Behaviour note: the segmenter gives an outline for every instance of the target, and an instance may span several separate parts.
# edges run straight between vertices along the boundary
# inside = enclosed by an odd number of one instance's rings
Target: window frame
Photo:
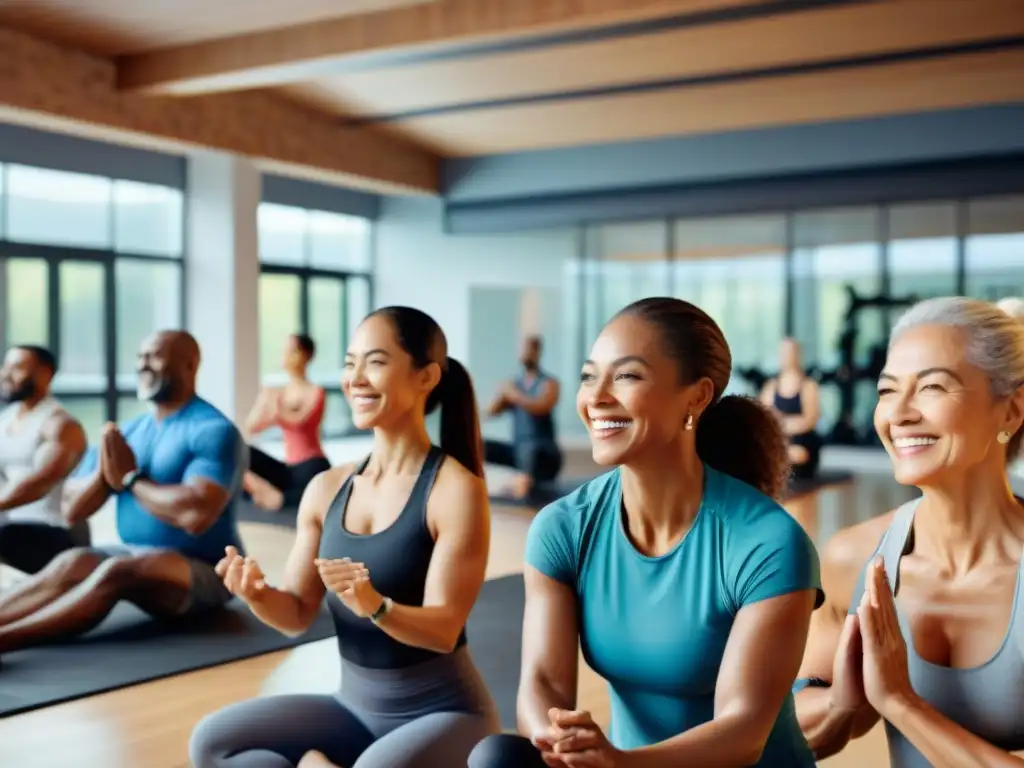
[[[83,246],[28,243],[8,239],[7,200],[11,192],[7,177],[10,164],[26,165],[13,161],[0,164],[0,171],[3,175],[0,198],[0,296],[6,297],[8,285],[8,262],[13,259],[38,260],[47,264],[48,294],[47,321],[48,347],[59,362],[62,348],[60,293],[60,265],[65,262],[82,262],[100,265],[103,269],[104,296],[103,307],[104,346],[106,350],[105,370],[106,386],[103,392],[63,387],[54,393],[59,398],[74,400],[89,398],[102,398],[105,404],[107,420],[118,421],[118,398],[135,394],[133,389],[119,388],[117,382],[117,291],[116,268],[119,261],[130,261],[176,265],[180,272],[178,304],[182,328],[187,319],[187,261],[186,257],[188,206],[183,206],[180,224],[182,231],[182,252],[177,255],[146,254],[116,249],[116,229],[117,207],[115,199],[116,182],[137,180],[97,174],[86,174],[111,181],[107,228],[110,234],[108,249]],[[6,350],[10,344],[6,324],[0,321],[0,348]],[[180,188],[158,184],[182,192]]]

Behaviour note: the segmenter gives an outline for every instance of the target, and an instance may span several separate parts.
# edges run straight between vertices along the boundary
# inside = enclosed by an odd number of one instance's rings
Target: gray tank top
[[[898,610],[900,626],[908,648],[908,663],[910,679],[914,691],[933,708],[971,733],[1008,752],[1024,750],[1024,648],[1024,615],[1020,606],[1024,598],[1024,586],[1019,568],[1008,631],[998,651],[988,662],[974,668],[956,669],[934,664],[921,658],[915,650],[908,617]],[[920,498],[900,506],[872,558],[882,555],[888,579],[898,594],[899,561],[912,547],[914,517]],[[901,733],[886,722],[886,728],[891,768],[931,768],[931,764]],[[863,595],[865,574],[863,570],[851,601],[851,613],[855,611]]]

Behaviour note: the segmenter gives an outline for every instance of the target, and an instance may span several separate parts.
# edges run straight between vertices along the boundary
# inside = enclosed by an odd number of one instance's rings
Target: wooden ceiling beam
[[[416,5],[181,46],[124,57],[119,62],[119,85],[122,89],[162,94],[199,94],[276,86],[309,80],[336,72],[340,61],[356,57],[407,50],[425,50],[511,39],[748,6],[771,0],[437,0]]]
[[[201,146],[251,157],[297,173],[374,191],[437,194],[440,159],[427,150],[372,129],[344,127],[337,120],[272,93],[242,92],[187,98],[149,96],[121,91],[116,87],[116,66],[112,61],[48,43],[22,33],[0,28],[0,106],[6,118],[43,127],[75,126],[92,135],[103,131],[187,146]]]

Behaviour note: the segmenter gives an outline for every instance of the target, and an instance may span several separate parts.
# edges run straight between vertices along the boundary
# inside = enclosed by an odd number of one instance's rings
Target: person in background
[[[807,375],[802,365],[800,345],[795,339],[785,338],[780,345],[780,369],[778,375],[765,384],[760,397],[762,403],[775,411],[779,418],[789,442],[788,453],[794,477],[807,479],[815,476],[820,462],[821,438],[817,431],[817,426],[820,415],[820,394],[817,382]]]
[[[518,701],[519,735],[497,735],[482,741],[469,760],[469,768],[651,768],[689,766],[814,768],[814,760],[796,722],[791,691],[799,666],[813,609],[821,600],[817,553],[805,530],[775,501],[786,489],[789,469],[785,438],[774,415],[753,399],[722,395],[732,370],[731,352],[718,325],[698,307],[674,298],[649,298],[624,308],[605,326],[583,367],[576,408],[590,436],[595,463],[615,468],[541,511],[531,526],[526,544],[524,640]],[[612,726],[606,732],[576,700],[579,645],[590,667],[609,682]]]
[[[522,368],[520,375],[502,385],[498,394],[487,410],[488,418],[511,412],[513,419],[513,435],[511,443],[485,440],[485,462],[518,470],[510,493],[514,498],[527,499],[538,484],[554,480],[561,471],[564,459],[557,441],[553,413],[560,396],[559,382],[540,367],[542,338],[533,334],[524,340],[520,361]]]
[[[284,444],[285,462],[280,461],[250,444],[249,453],[249,470],[244,477],[244,489],[259,507],[272,511],[297,506],[305,489],[316,475],[331,468],[320,441],[320,432],[325,413],[326,394],[323,388],[309,381],[307,377],[308,366],[315,357],[316,348],[312,338],[303,334],[295,334],[289,337],[285,347],[283,366],[289,377],[288,384],[279,388],[263,388],[246,422],[245,430],[249,439],[274,426],[281,428]]]
[[[35,574],[50,563],[56,556],[70,549],[90,545],[89,523],[82,522],[72,526],[66,525],[62,513],[62,497],[66,479],[79,463],[87,448],[87,439],[83,428],[51,394],[50,387],[57,368],[55,357],[48,349],[23,344],[8,350],[0,367],[0,399],[8,404],[0,410],[0,562],[24,573]]]
[[[837,533],[823,551],[823,578],[828,601],[815,615],[796,691],[797,712],[804,732],[818,759],[833,756],[884,718],[891,768],[1010,768],[1024,763],[1010,753],[1024,750],[1024,572],[1024,500],[1015,497],[1007,483],[1007,462],[1020,453],[1024,429],[1024,327],[988,302],[955,297],[925,300],[907,311],[892,330],[886,363],[878,381],[879,396],[873,426],[892,460],[896,482],[920,489],[922,495],[892,512]]]
[[[68,549],[37,573],[0,594],[0,654],[86,633],[98,625],[122,599],[159,619],[168,620],[221,608],[232,596],[213,569],[227,546],[242,548],[233,513],[241,492],[241,480],[245,467],[245,445],[236,427],[225,415],[195,393],[201,351],[195,339],[184,331],[163,331],[144,341],[138,358],[139,398],[152,404],[152,410],[120,426],[106,424],[100,446],[90,448],[73,475],[84,480],[64,513],[71,526],[85,521],[114,495],[120,544]]]

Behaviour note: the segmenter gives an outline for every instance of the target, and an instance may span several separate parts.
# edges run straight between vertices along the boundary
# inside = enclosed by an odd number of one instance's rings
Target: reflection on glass
[[[114,216],[114,247],[116,251],[161,256],[181,256],[183,252],[183,193],[179,190],[167,187],[128,181],[118,180],[113,182]]]
[[[98,445],[104,424],[108,421],[107,407],[105,397],[101,395],[93,397],[72,397],[68,396],[60,397],[61,403],[67,412],[79,421],[86,434],[89,445],[93,446]]]
[[[11,258],[6,261],[6,310],[5,314],[6,340],[9,345],[22,344],[49,346],[48,312],[49,308],[48,275],[48,265],[43,260]]]
[[[802,344],[805,365],[824,379],[821,389],[822,430],[829,430],[842,421],[844,440],[867,439],[873,435],[871,420],[875,397],[872,376],[864,380],[869,386],[855,386],[847,390],[845,406],[841,389],[831,377],[851,356],[857,370],[867,369],[873,355],[883,354],[888,331],[884,311],[874,309],[856,314],[848,319],[851,290],[861,297],[875,297],[881,290],[881,245],[878,241],[878,209],[868,208],[819,211],[797,214],[794,219],[793,286],[794,337]]]
[[[261,203],[258,208],[257,217],[259,248],[261,261],[268,263],[305,266],[308,262],[306,241],[308,226],[308,212],[304,209],[269,203]]]
[[[344,281],[339,278],[310,278],[308,285],[309,317],[309,332],[316,344],[316,355],[310,366],[310,377],[322,385],[336,387],[340,377],[345,346],[344,333],[345,302]]]
[[[724,334],[732,352],[734,375],[728,391],[754,394],[757,388],[738,373],[750,368],[765,373],[776,370],[775,351],[784,332],[786,220],[782,214],[760,216],[719,217],[678,221],[675,230],[676,259],[673,263],[672,286],[673,294],[700,307],[716,321]]]
[[[158,331],[180,328],[183,324],[181,314],[182,269],[177,263],[121,258],[115,262],[115,289],[116,295],[115,318],[117,340],[116,361],[118,388],[130,390],[136,387],[136,359],[142,343],[147,336]]]
[[[888,253],[890,292],[894,297],[915,296],[921,299],[929,297],[954,295],[957,291],[957,207],[955,202],[895,205],[890,209],[889,230],[890,240]],[[895,322],[899,314],[898,310],[889,314],[889,328]]]
[[[301,331],[301,282],[299,276],[274,274],[261,274],[259,278],[259,346],[261,379],[265,382],[283,381],[281,364],[285,343],[289,336]]]
[[[107,386],[106,365],[106,348],[104,328],[105,292],[103,265],[90,262],[65,261],[60,264],[58,273],[60,304],[59,318],[60,332],[60,354],[59,369],[54,381],[54,391],[105,391]]]
[[[6,223],[8,239],[19,242],[103,248],[111,248],[111,216],[112,182],[106,178],[12,164],[7,167]]]
[[[597,338],[603,325],[624,307],[639,299],[666,293],[668,283],[667,226],[666,221],[654,221],[604,225],[589,227],[585,233],[586,255],[595,273],[598,292],[592,326],[588,327],[588,344]]]
[[[365,219],[347,215],[318,211],[309,212],[310,265],[322,269],[331,269],[345,271],[368,271],[370,267],[370,245],[371,223]]]
[[[1024,196],[1007,196],[974,200],[969,203],[968,213],[969,235],[966,242],[965,264],[966,272],[966,292],[968,296],[993,301],[1008,296],[1024,296]]]

